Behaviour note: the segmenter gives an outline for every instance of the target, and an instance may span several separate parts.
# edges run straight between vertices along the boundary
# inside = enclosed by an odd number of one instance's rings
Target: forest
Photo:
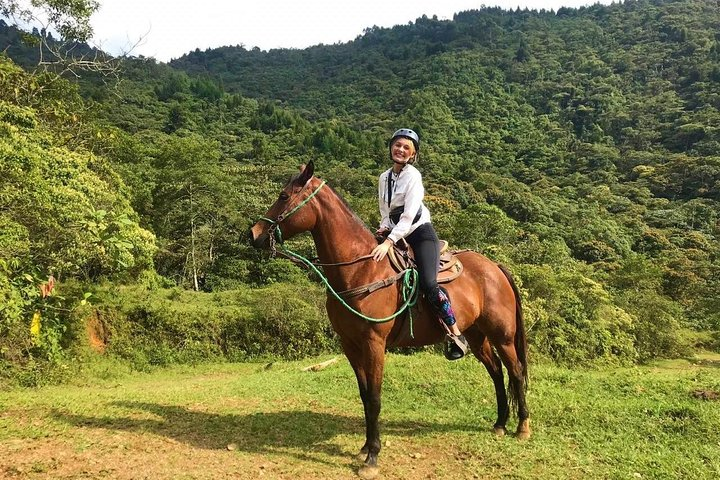
[[[720,351],[720,23],[720,3],[701,0],[635,0],[556,11],[485,8],[457,13],[451,21],[425,17],[391,28],[369,27],[352,42],[301,49],[249,50],[241,45],[193,51],[167,63],[140,56],[114,58],[85,46],[87,21],[97,2],[39,2],[56,9],[67,3],[76,8],[63,11],[61,35],[19,29],[7,18],[18,2],[0,1],[0,128],[0,384],[36,385],[62,381],[102,351],[143,370],[155,365],[263,358],[293,359],[340,349],[324,313],[325,290],[318,278],[289,261],[251,248],[246,237],[249,227],[261,217],[298,166],[313,159],[317,175],[338,191],[370,228],[378,225],[377,176],[389,166],[386,141],[396,128],[409,127],[420,133],[425,199],[439,234],[454,248],[471,248],[510,268],[521,288],[532,355],[568,365],[601,363],[625,365],[688,355],[697,348]],[[291,241],[295,250],[312,256],[312,240],[307,236]],[[47,60],[68,44],[67,55]]]

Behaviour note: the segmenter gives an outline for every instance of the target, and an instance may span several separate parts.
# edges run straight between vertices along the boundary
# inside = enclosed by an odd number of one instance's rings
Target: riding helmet
[[[401,128],[396,131],[392,136],[388,143],[389,148],[397,137],[401,137],[406,138],[412,141],[414,145],[416,152],[419,152],[419,138],[418,134],[414,131],[410,129],[405,128]]]

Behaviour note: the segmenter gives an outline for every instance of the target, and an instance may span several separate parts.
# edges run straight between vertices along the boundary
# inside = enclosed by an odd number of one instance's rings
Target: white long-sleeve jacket
[[[399,174],[395,174],[391,168],[381,174],[379,178],[378,196],[381,219],[380,228],[392,229],[388,237],[394,242],[406,237],[421,225],[431,221],[430,212],[423,204],[424,190],[421,173],[413,166],[408,164],[401,170]],[[390,211],[398,207],[404,207],[404,211],[396,225],[390,218]],[[391,181],[391,197],[388,203],[388,181]],[[421,215],[418,221],[413,223],[419,209],[421,209]]]

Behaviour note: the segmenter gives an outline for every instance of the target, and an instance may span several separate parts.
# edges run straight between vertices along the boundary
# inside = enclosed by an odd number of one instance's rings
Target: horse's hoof
[[[376,478],[379,474],[379,467],[373,466],[364,465],[359,469],[358,474],[359,477],[364,480],[371,480]]]
[[[516,436],[518,440],[524,441],[529,439],[531,435],[531,431],[528,418],[526,419],[519,424],[516,432]]]
[[[368,457],[369,449],[367,446],[363,446],[360,450],[355,456],[355,459],[358,463],[363,464],[367,461]]]
[[[494,432],[497,437],[503,437],[505,436],[507,432],[505,428],[496,426],[493,429]]]

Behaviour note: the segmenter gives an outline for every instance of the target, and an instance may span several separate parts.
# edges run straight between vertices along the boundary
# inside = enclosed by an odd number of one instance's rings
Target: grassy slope
[[[84,384],[0,393],[0,478],[90,477],[95,478],[352,478],[352,456],[363,442],[361,409],[352,372],[344,359],[320,372],[301,372],[301,367],[323,359],[265,365],[259,364],[230,364],[171,369]],[[390,355],[387,366],[382,419],[384,446],[381,459],[384,478],[403,479],[438,478],[720,478],[720,402],[695,398],[692,393],[698,390],[720,391],[720,357],[694,363],[679,361],[647,367],[598,370],[571,370],[546,364],[533,366],[529,398],[535,436],[527,443],[519,443],[513,437],[495,438],[489,431],[494,419],[494,397],[488,376],[476,361],[449,363],[438,356],[426,353],[413,356]]]

